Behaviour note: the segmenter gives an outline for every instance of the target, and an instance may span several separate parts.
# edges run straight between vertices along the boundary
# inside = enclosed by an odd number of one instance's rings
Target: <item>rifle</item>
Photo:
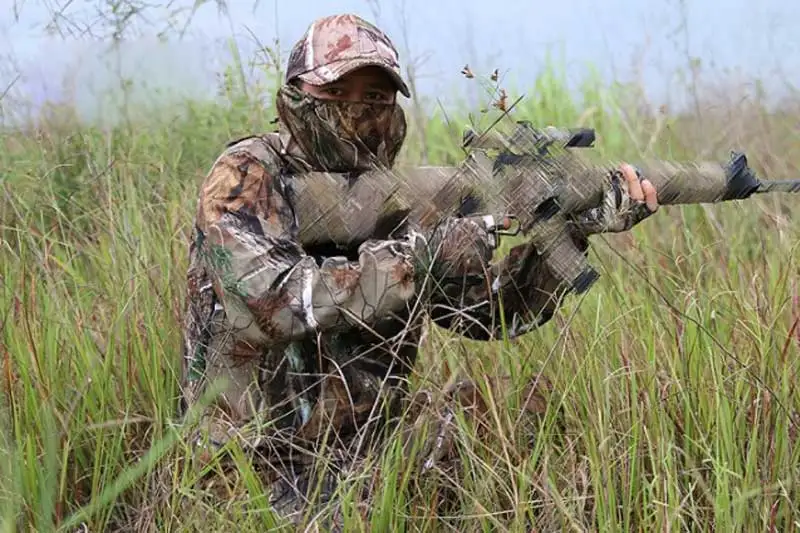
[[[451,167],[418,167],[397,170],[382,168],[368,171],[355,178],[345,174],[315,172],[298,176],[295,184],[301,244],[309,248],[332,245],[352,249],[369,238],[385,238],[408,221],[428,230],[445,216],[480,216],[493,234],[523,234],[545,258],[552,273],[578,294],[585,291],[600,277],[571,238],[579,214],[601,206],[610,184],[609,177],[615,165],[589,163],[570,149],[592,147],[595,140],[594,129],[534,128],[528,121],[517,121],[511,135],[505,136],[495,131],[478,134],[471,130],[465,132],[463,146],[469,150],[461,164]],[[656,186],[660,205],[702,204],[744,199],[761,192],[800,192],[800,180],[761,181],[749,167],[745,154],[733,152],[728,163],[645,161],[636,168]],[[598,229],[579,228],[584,234],[601,233]],[[478,213],[504,213],[499,217]]]

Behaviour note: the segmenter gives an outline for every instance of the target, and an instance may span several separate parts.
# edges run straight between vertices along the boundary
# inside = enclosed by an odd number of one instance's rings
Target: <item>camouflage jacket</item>
[[[453,218],[435,235],[419,236],[412,228],[391,239],[377,238],[359,245],[358,249],[335,253],[303,249],[297,240],[299,222],[293,210],[293,181],[300,167],[281,151],[277,133],[232,142],[214,163],[201,188],[190,249],[183,354],[183,403],[193,403],[202,392],[211,363],[225,361],[227,376],[251,391],[247,401],[230,396],[222,408],[231,418],[243,421],[257,414],[277,428],[311,437],[324,429],[321,422],[332,420],[338,432],[356,429],[371,417],[377,399],[386,391],[403,391],[417,354],[424,314],[435,323],[472,339],[496,339],[502,330],[497,299],[501,295],[507,332],[514,336],[548,321],[558,306],[560,289],[531,245],[516,246],[504,259],[491,264],[492,251],[485,231],[472,220]],[[436,240],[439,253],[427,262],[419,260]],[[239,368],[247,368],[248,376],[238,376]],[[434,283],[422,281],[433,272]]]

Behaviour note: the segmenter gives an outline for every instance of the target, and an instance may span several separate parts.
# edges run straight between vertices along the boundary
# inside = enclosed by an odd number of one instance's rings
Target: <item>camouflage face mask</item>
[[[317,98],[291,85],[284,85],[278,92],[276,103],[278,115],[294,141],[298,144],[309,163],[317,170],[336,172],[344,172],[369,169],[377,165],[391,167],[406,137],[406,120],[402,108],[397,104],[363,103],[326,100]]]

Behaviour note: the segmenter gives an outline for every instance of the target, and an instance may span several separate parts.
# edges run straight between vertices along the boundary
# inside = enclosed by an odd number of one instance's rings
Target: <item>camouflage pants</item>
[[[329,439],[329,447],[321,450],[275,435],[268,439],[249,457],[269,497],[272,511],[288,523],[296,525],[312,519],[326,530],[338,531],[342,521],[342,512],[336,492],[344,480],[358,480],[354,502],[362,518],[370,515],[373,488],[380,480],[380,455],[388,443],[399,443],[407,467],[410,461],[417,476],[446,471],[451,474],[458,469],[459,455],[457,444],[459,437],[459,420],[469,423],[478,439],[487,439],[491,433],[490,410],[502,402],[502,391],[508,380],[496,379],[480,385],[469,381],[460,382],[443,391],[419,391],[405,398],[401,416],[357,434]],[[519,412],[526,421],[536,420],[545,412],[551,387],[543,377],[537,376],[519,393]],[[206,477],[202,483],[207,489],[213,485],[225,486],[218,473]],[[227,491],[223,490],[218,497],[229,498]]]

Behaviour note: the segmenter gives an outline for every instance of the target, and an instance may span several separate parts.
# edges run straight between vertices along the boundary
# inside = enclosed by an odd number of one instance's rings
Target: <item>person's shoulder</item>
[[[266,134],[250,135],[237,138],[227,143],[224,148],[220,156],[249,156],[265,163],[270,163],[277,162],[280,158],[277,134],[271,133]]]
[[[220,182],[225,183],[232,181],[239,183],[246,177],[249,181],[268,179],[281,174],[282,162],[278,146],[269,134],[243,136],[227,143],[224,148],[217,156],[204,180],[204,188],[218,188]]]
[[[279,141],[276,134],[269,134],[249,135],[237,138],[227,143],[219,153],[211,166],[210,171],[206,177],[206,181],[214,180],[214,176],[221,173],[225,174],[232,170],[248,168],[255,170],[260,174],[271,175],[281,174],[283,162],[280,152]]]
[[[229,142],[219,155],[206,176],[200,188],[198,219],[201,229],[206,224],[218,221],[224,213],[241,211],[254,212],[266,207],[260,203],[260,196],[264,188],[281,174],[280,153],[267,135],[250,135]]]

